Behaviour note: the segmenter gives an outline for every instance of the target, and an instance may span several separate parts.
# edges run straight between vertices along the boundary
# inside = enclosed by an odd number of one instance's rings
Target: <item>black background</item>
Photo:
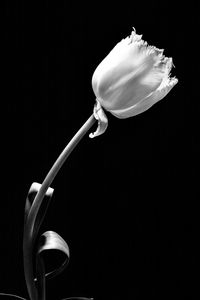
[[[179,299],[195,299],[198,286],[197,273],[198,209],[199,156],[198,135],[198,88],[196,39],[198,7],[190,1],[189,6],[182,3],[157,1],[141,2],[120,2],[113,4],[98,2],[89,3],[72,1],[39,1],[5,1],[5,20],[3,30],[5,38],[5,55],[1,59],[6,65],[6,92],[1,102],[7,105],[2,111],[2,148],[5,153],[2,157],[1,199],[0,206],[1,215],[0,226],[0,292],[14,293],[28,298],[23,272],[22,242],[25,199],[31,183],[35,181],[41,183],[55,160],[67,143],[92,113],[95,99],[91,85],[91,77],[96,67],[118,41],[130,34],[133,26],[149,44],[165,49],[165,55],[173,58],[175,68],[172,72],[180,81],[165,98],[143,114],[124,120],[118,119],[108,113],[109,126],[105,134],[91,141],[87,134],[71,155],[52,184],[55,192],[41,231],[53,230],[59,233],[68,243],[71,253],[70,264],[61,275],[47,283],[47,299],[60,299],[71,296],[93,297],[97,300],[104,299],[141,299],[145,297],[159,299],[175,297]]]

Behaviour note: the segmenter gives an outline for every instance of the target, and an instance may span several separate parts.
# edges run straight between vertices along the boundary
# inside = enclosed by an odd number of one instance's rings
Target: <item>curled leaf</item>
[[[9,299],[15,299],[26,300],[26,299],[17,295],[8,293],[0,293],[0,298],[2,295],[4,299],[4,297],[9,297]]]
[[[33,236],[35,235],[35,232],[37,232],[45,216],[47,210],[54,191],[54,189],[50,187],[49,187],[45,194],[44,198],[42,202],[39,210],[36,217],[35,223],[31,225],[34,227],[34,231]],[[26,201],[25,206],[25,211],[24,226],[26,225],[28,218],[29,213],[34,200],[42,185],[36,182],[33,182],[29,190]]]
[[[28,193],[25,205],[24,231],[23,240],[23,247],[24,269],[26,283],[29,295],[31,300],[38,299],[38,289],[34,281],[34,270],[33,266],[35,265],[34,256],[35,241],[40,227],[45,215],[53,193],[53,189],[49,187],[45,193],[44,197],[40,203],[34,207],[33,207],[36,195],[38,194],[42,185],[38,183],[34,182],[31,186]],[[40,264],[40,275],[42,272],[42,267]],[[45,299],[45,295],[43,295],[40,299]],[[44,288],[43,294],[45,294],[45,290]],[[40,283],[42,279],[38,281]],[[43,278],[45,276],[40,277]],[[39,262],[38,267],[39,269]]]
[[[93,138],[102,134],[106,131],[108,124],[108,120],[104,111],[102,107],[101,106],[100,102],[97,100],[96,99],[96,103],[94,107],[93,114],[95,118],[98,122],[98,126],[96,131],[94,133],[90,133],[89,137],[92,138]]]
[[[37,287],[39,299],[45,299],[45,278],[52,278],[61,273],[67,265],[68,263],[70,254],[69,253],[69,248],[67,244],[63,238],[55,232],[53,231],[48,231],[44,233],[43,233],[40,238],[38,243],[36,261],[36,276],[35,280],[37,283]],[[65,254],[66,257],[64,261],[59,267],[52,271],[45,274],[45,267],[44,258],[42,254],[48,250],[56,250],[60,251]]]
[[[56,269],[50,272],[49,272],[45,275],[48,279],[52,278],[56,276],[63,271],[63,270],[67,265],[68,264],[70,255],[69,248],[67,244],[63,238],[60,235],[53,231],[46,231],[46,232],[42,234],[38,243],[37,255],[37,259],[42,259],[42,255],[41,257],[42,252],[49,250],[56,250],[60,251],[65,254],[66,257],[64,261],[61,266],[60,266]]]

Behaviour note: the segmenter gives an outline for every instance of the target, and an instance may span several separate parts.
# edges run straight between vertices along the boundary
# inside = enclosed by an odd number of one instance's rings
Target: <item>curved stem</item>
[[[24,257],[24,270],[27,287],[31,300],[38,300],[38,295],[36,287],[34,282],[34,278],[32,260],[32,256],[34,241],[37,235],[39,228],[34,232],[34,226],[37,215],[43,199],[45,195],[46,191],[47,191],[58,172],[66,160],[73,150],[83,137],[96,121],[95,117],[92,114],[89,119],[85,123],[79,130],[64,149],[50,170],[43,182],[35,198],[31,207],[27,218],[27,222],[24,231],[23,249]]]

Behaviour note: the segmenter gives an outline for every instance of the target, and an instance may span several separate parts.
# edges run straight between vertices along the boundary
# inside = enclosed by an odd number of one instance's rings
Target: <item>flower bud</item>
[[[130,36],[124,39],[116,45],[113,49],[98,66],[95,71],[92,78],[92,87],[97,99],[101,106],[114,115],[119,118],[127,118],[141,113],[147,110],[154,104],[166,96],[167,94],[178,81],[175,77],[170,78],[170,72],[173,65],[172,58],[168,58],[163,55],[163,50],[157,48],[153,46],[149,46],[146,42],[142,40],[142,35],[137,35],[135,30],[133,30]]]

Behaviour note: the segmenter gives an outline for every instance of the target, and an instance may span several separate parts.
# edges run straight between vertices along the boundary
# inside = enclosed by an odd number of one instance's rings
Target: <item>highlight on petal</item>
[[[124,118],[128,118],[139,114],[142,113],[147,110],[156,103],[164,98],[175,85],[177,84],[178,80],[176,77],[169,79],[167,83],[166,82],[164,86],[164,83],[160,85],[158,89],[154,92],[153,92],[147,97],[139,102],[139,103],[132,106],[128,108],[119,110],[110,110],[111,113],[115,116],[122,119]]]
[[[92,85],[94,93],[104,109],[111,112],[128,111],[134,107],[135,113],[145,107],[154,105],[150,102],[148,105],[147,100],[155,102],[150,96],[163,87],[170,87],[169,82],[170,71],[173,65],[171,58],[166,57],[163,54],[164,50],[149,45],[142,39],[142,35],[136,34],[136,30],[134,28],[130,36],[124,39],[115,46],[99,65],[94,72],[92,79]]]
[[[108,120],[105,113],[104,112],[102,107],[98,100],[96,100],[96,103],[94,107],[93,113],[95,118],[98,122],[98,126],[96,131],[94,133],[90,133],[89,137],[92,138],[93,138],[102,134],[106,131],[108,124]]]

